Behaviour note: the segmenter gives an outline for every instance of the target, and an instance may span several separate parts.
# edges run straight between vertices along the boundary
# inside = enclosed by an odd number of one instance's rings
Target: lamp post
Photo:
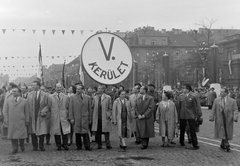
[[[217,68],[218,60],[217,56],[218,52],[218,46],[214,43],[211,47],[210,45],[211,51],[211,56],[212,66],[211,64],[212,81],[213,83],[217,83],[218,79],[218,75]]]
[[[169,55],[165,52],[163,56],[163,64],[165,75],[165,85],[169,85]]]

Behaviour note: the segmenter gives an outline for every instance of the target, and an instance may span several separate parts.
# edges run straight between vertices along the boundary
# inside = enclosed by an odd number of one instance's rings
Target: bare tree
[[[195,22],[195,26],[197,26],[203,29],[202,30],[201,36],[205,39],[207,47],[208,46],[210,46],[211,42],[211,40],[210,42],[212,35],[213,37],[212,28],[213,24],[218,20],[214,19],[211,19],[205,18],[205,20],[202,20],[196,23]]]

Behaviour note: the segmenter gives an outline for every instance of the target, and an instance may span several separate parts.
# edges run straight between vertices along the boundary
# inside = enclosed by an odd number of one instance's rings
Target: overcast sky
[[[42,45],[43,61],[44,65],[50,65],[53,63],[63,63],[63,58],[53,59],[44,56],[66,56],[67,63],[74,58],[69,56],[76,56],[80,54],[82,46],[86,39],[98,30],[103,30],[107,29],[113,31],[119,30],[121,31],[132,30],[138,27],[148,26],[153,26],[157,29],[165,29],[169,30],[173,28],[177,28],[185,30],[194,29],[199,29],[194,24],[207,18],[217,20],[213,27],[216,28],[240,29],[240,24],[239,20],[240,16],[240,0],[233,0],[229,1],[223,0],[0,0],[0,57],[9,57],[24,56],[32,58],[21,60],[14,58],[1,58],[0,69],[3,69],[3,65],[7,66],[9,65],[37,65],[37,59],[32,57],[38,56],[39,41]],[[46,33],[44,36],[41,30],[46,29]],[[61,30],[67,30],[63,36]],[[33,34],[32,29],[36,29],[36,34]],[[4,35],[2,29],[7,29]],[[57,30],[54,36],[52,30]],[[73,36],[71,30],[76,30]],[[6,73],[14,73],[13,69],[11,71]],[[21,29],[26,29],[25,34]],[[80,33],[80,30],[84,30],[83,34]],[[90,30],[94,30],[92,33]]]

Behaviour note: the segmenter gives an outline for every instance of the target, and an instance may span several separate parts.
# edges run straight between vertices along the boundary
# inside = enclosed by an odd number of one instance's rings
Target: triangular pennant
[[[72,36],[74,34],[75,30],[71,30]]]
[[[6,29],[2,29],[3,33],[4,35],[6,31]]]
[[[33,32],[34,35],[36,31],[35,29],[32,30]]]
[[[16,29],[12,29],[13,33],[15,30]]]
[[[23,32],[27,31],[25,30],[27,29],[22,29]]]
[[[81,34],[82,36],[84,31],[84,30],[80,30]]]
[[[62,34],[64,35],[65,31],[66,30],[62,30]]]
[[[46,30],[42,30],[43,34],[44,36],[46,32]]]
[[[56,30],[52,30],[53,35],[54,35]]]

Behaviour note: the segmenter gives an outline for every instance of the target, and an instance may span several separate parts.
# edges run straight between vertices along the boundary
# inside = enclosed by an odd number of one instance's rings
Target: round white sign
[[[92,36],[86,41],[82,49],[81,55],[82,57],[82,62],[85,69],[89,76],[99,83],[110,85],[116,84],[121,82],[128,76],[131,71],[133,61],[131,52],[127,44],[118,36],[114,34],[110,33],[100,33]]]

